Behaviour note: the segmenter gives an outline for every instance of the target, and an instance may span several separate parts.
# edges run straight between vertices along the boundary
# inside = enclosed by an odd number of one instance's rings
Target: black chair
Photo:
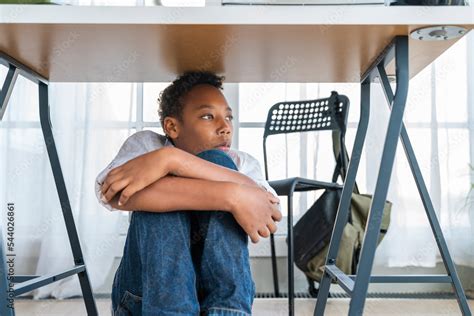
[[[328,130],[333,131],[333,135],[339,135],[336,139],[342,146],[343,154],[335,153],[336,157],[341,157],[343,166],[347,166],[347,153],[344,144],[349,104],[349,98],[334,91],[329,98],[288,102],[281,102],[274,105],[269,110],[264,130],[263,143],[265,178],[269,180],[268,172],[266,143],[267,137],[271,135]],[[294,192],[300,192],[343,187],[333,179],[332,183],[297,177],[292,178],[269,181],[270,186],[275,189],[278,196],[288,196],[288,230],[287,234],[288,256],[288,285],[289,315],[294,315],[294,277],[293,226],[293,214],[292,205]],[[274,235],[270,234],[273,278],[275,296],[280,298],[275,248]]]

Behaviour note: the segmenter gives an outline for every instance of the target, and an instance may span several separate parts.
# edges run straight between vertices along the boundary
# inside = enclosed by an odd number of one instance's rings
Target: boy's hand
[[[279,221],[282,219],[282,215],[277,206],[280,202],[279,199],[272,194],[259,187],[241,184],[236,186],[234,193],[231,212],[238,223],[250,237],[253,243],[257,243],[259,240],[259,235],[266,238],[270,236],[270,233],[275,233],[277,229],[275,221]]]
[[[169,173],[169,161],[162,148],[137,157],[116,168],[112,169],[108,174],[104,182],[101,187],[102,195],[102,200],[106,203],[110,201],[118,192],[122,191],[118,200],[118,205],[124,205],[132,195],[165,176]]]

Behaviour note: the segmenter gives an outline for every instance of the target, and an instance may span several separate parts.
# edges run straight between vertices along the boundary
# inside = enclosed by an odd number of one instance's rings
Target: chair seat
[[[336,183],[319,181],[315,180],[298,177],[293,177],[291,178],[269,181],[270,186],[275,190],[278,195],[283,196],[287,196],[294,192],[310,191],[314,190],[325,189],[339,189],[343,186]]]

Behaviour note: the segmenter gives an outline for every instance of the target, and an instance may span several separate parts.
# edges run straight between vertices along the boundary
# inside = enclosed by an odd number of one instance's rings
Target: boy
[[[112,310],[115,315],[250,315],[255,288],[250,272],[247,234],[255,244],[260,236],[267,237],[277,229],[275,222],[281,220],[279,200],[275,192],[264,179],[258,162],[255,158],[243,152],[230,149],[233,131],[232,111],[221,91],[223,78],[208,72],[188,72],[179,77],[161,93],[159,115],[165,136],[149,131],[138,132],[128,138],[111,164],[97,176],[96,193],[102,204],[110,210],[124,210],[133,211],[122,260],[115,276],[112,292]]]

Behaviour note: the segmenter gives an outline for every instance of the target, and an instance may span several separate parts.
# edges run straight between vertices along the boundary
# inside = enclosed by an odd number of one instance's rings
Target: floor
[[[367,299],[364,312],[364,316],[381,315],[387,316],[396,315],[417,315],[461,315],[456,300],[438,299],[429,299],[425,300],[417,299]],[[43,300],[35,301],[23,299],[15,300],[16,316],[81,316],[86,314],[83,301],[79,299],[65,300],[60,301],[54,300]],[[284,299],[255,299],[253,309],[253,315],[258,316],[282,316],[287,315],[287,301]],[[329,298],[326,307],[325,316],[342,315],[347,315],[349,300],[340,298],[334,299]],[[311,299],[297,299],[295,306],[295,314],[298,316],[312,316],[315,304],[315,300]],[[96,303],[99,311],[99,315],[110,315],[110,299],[97,299]],[[474,300],[469,300],[470,311],[474,311]]]

